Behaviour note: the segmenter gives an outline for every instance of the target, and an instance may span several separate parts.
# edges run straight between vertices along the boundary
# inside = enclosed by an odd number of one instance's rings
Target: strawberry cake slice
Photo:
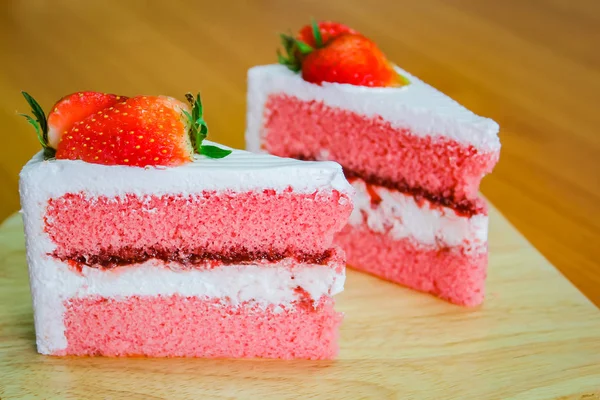
[[[37,103],[25,93],[35,117],[27,117],[36,129],[44,150],[24,166],[19,179],[38,351],[50,355],[154,356],[329,359],[335,357],[341,314],[335,311],[333,296],[343,290],[345,275],[345,254],[332,243],[352,212],[352,188],[344,177],[341,167],[335,162],[307,162],[235,150],[204,140],[207,133],[199,97],[188,96],[191,106],[171,98],[150,96],[124,97],[83,91],[61,99],[47,118]]]
[[[418,290],[431,293],[457,304],[473,306],[483,302],[487,262],[487,211],[485,201],[477,194],[483,176],[491,172],[499,157],[498,125],[492,120],[478,116],[409,73],[389,62],[373,42],[350,28],[337,23],[323,22],[302,29],[296,37],[281,35],[286,55],[279,54],[280,64],[253,67],[248,72],[248,100],[246,140],[248,150],[307,160],[332,160],[340,163],[346,176],[356,190],[355,207],[348,225],[335,238],[347,253],[349,266]]]

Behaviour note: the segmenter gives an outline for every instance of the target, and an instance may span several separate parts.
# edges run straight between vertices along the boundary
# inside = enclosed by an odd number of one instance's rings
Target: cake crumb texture
[[[219,300],[174,295],[170,296],[133,296],[121,299],[100,297],[71,298],[65,302],[65,333],[69,346],[54,355],[150,356],[155,357],[255,358],[304,359],[332,359],[338,354],[337,342],[338,328],[342,320],[342,314],[334,311],[334,301],[330,298],[323,298],[316,308],[309,303],[301,302],[284,309],[273,305],[264,310],[249,302],[236,306],[225,304]]]
[[[460,247],[424,247],[410,238],[395,240],[388,235],[374,232],[365,227],[355,227],[348,225],[336,236],[336,240],[345,250],[349,266],[410,288],[429,293],[459,305],[474,306],[481,304],[484,300],[485,282],[487,267],[487,246],[481,251],[468,251]]]
[[[345,225],[352,210],[352,203],[348,196],[337,191],[319,191],[309,194],[299,194],[288,190],[278,193],[273,190],[264,190],[260,192],[230,193],[206,192],[189,195],[137,196],[132,194],[122,197],[88,197],[82,193],[70,193],[49,200],[45,217],[45,230],[56,245],[54,255],[61,258],[93,256],[105,252],[117,254],[119,250],[135,247],[136,251],[187,252],[192,253],[200,249],[205,252],[226,253],[231,250],[240,249],[250,252],[262,252],[269,251],[286,252],[295,251],[318,253],[332,248],[333,235]]]

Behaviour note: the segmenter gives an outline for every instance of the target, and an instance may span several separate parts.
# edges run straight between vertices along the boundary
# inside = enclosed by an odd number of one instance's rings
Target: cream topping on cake
[[[254,154],[205,140],[204,143],[234,151],[225,158],[215,159],[196,154],[193,162],[175,167],[148,167],[144,168],[116,165],[107,166],[75,160],[61,160],[53,159],[44,161],[41,152],[25,165],[20,176],[37,175],[34,179],[22,179],[45,187],[20,187],[26,191],[43,192],[46,197],[56,197],[66,193],[83,191],[91,195],[117,196],[129,193],[158,195],[172,193],[196,193],[206,190],[241,192],[255,190],[271,189],[282,191],[291,187],[294,191],[304,193],[334,189],[350,195],[352,189],[344,177],[341,166],[334,162],[308,162],[262,154]]]
[[[269,94],[287,94],[305,101],[320,101],[329,106],[349,110],[365,116],[379,116],[390,122],[393,127],[410,129],[412,134],[420,136],[445,136],[465,145],[472,145],[482,151],[499,152],[500,142],[498,137],[499,125],[491,119],[478,116],[447,96],[400,68],[396,70],[411,81],[408,85],[397,88],[374,88],[334,83],[325,83],[318,85],[304,81],[300,75],[291,71],[281,64],[252,67],[248,73],[248,104],[246,138],[247,147],[250,151],[259,152],[260,148],[264,106]]]

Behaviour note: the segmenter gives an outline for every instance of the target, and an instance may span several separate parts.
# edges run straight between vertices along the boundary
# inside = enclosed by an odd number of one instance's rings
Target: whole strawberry
[[[152,166],[178,166],[192,161],[194,152],[213,158],[222,158],[232,152],[215,146],[201,145],[209,131],[203,118],[202,106],[199,94],[195,99],[191,94],[186,95],[189,105],[173,98],[162,96],[138,96],[130,98],[93,92],[80,92],[65,97],[57,103],[47,119],[38,103],[28,93],[22,93],[32,108],[33,117],[26,116],[29,122],[35,127],[46,158],[77,160],[106,165],[124,165],[141,167]]]
[[[360,34],[344,34],[333,39],[322,48],[313,51],[306,55],[302,63],[301,71],[303,79],[309,82],[319,84],[323,82],[332,82],[371,87],[387,87],[402,86],[406,81],[397,73],[385,56],[373,42]]]
[[[398,87],[408,84],[408,80],[397,72],[376,44],[356,31],[342,24],[327,21],[317,23],[313,21],[312,25],[306,26],[301,29],[296,38],[286,35],[281,35],[282,43],[286,52],[286,57],[278,52],[279,63],[285,65],[294,72],[300,72],[304,80],[317,84],[325,82],[340,83],[371,87]]]

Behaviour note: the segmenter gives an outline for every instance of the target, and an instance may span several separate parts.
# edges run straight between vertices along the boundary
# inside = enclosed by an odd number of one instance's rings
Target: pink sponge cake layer
[[[394,128],[391,123],[378,116],[368,117],[345,109],[331,107],[317,101],[304,101],[292,96],[275,94],[269,96],[264,108],[263,149],[272,154],[305,159],[324,159],[335,160],[342,165],[347,176],[350,174],[371,183],[408,193],[417,194],[447,206],[452,206],[470,212],[477,207],[472,200],[476,197],[480,182],[484,175],[490,172],[498,159],[498,152],[481,151],[471,145],[465,145],[442,136],[416,136],[410,129]]]
[[[337,236],[337,240],[346,251],[348,264],[354,268],[419,291],[427,292],[459,305],[474,306],[481,304],[484,298],[487,263],[487,251],[472,252],[460,247],[443,247],[439,248],[423,246],[409,238],[395,240],[388,235],[377,233],[365,228],[357,228],[349,225]]]
[[[324,301],[315,308],[312,304],[300,303],[284,310],[271,306],[264,310],[250,303],[233,306],[214,300],[174,295],[170,296],[142,297],[134,296],[121,299],[95,297],[71,299],[66,302],[65,320],[68,348],[56,354],[121,356],[194,357],[220,358],[224,357],[247,358],[256,357],[290,359],[333,359],[338,353],[337,332],[342,319],[341,314],[334,311],[332,300]]]
[[[210,260],[232,263],[248,262],[257,259],[276,260],[291,256],[301,261],[320,262],[326,259],[333,240],[333,234],[344,226],[352,208],[348,195],[336,191],[299,194],[289,188],[281,192],[266,189],[258,192],[230,193],[207,192],[183,195],[143,196],[129,195],[122,197],[89,197],[82,193],[70,193],[49,200],[45,217],[45,230],[56,245],[53,255],[62,258],[107,265],[114,264],[122,265],[154,258],[183,262]]]

